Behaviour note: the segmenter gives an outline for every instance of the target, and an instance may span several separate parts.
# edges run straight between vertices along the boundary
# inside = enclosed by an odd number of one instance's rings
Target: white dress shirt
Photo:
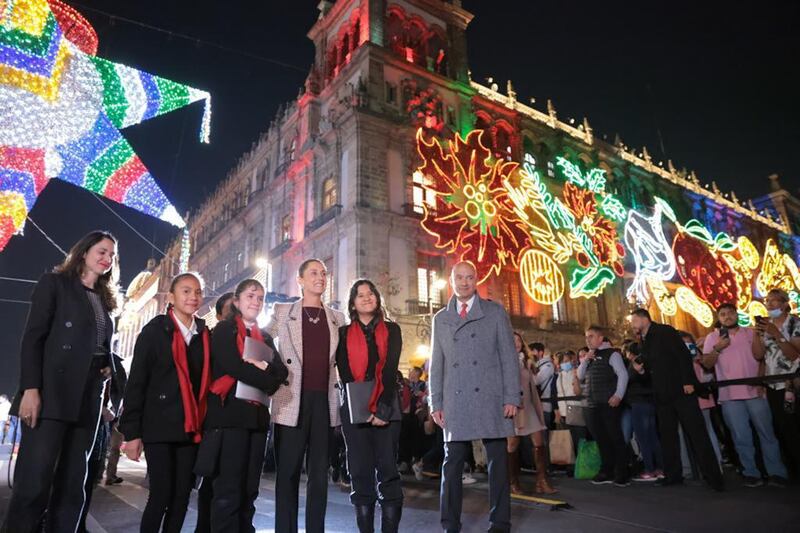
[[[456,307],[456,312],[460,314],[464,303],[466,303],[467,307],[467,314],[469,313],[476,299],[476,294],[472,294],[474,295],[467,301],[463,302],[456,297],[455,303]]]
[[[197,334],[197,329],[196,322],[193,316],[191,325],[187,328],[178,318],[176,321],[179,327],[181,333],[188,347],[191,342],[193,336]]]

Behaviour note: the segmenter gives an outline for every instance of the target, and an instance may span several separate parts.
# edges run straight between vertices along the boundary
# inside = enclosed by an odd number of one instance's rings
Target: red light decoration
[[[62,29],[67,40],[77,46],[79,50],[89,55],[96,55],[98,47],[98,37],[96,32],[89,22],[79,13],[75,9],[59,0],[47,0],[53,14],[59,25]]]
[[[484,281],[492,274],[498,274],[507,263],[517,268],[520,253],[530,245],[529,235],[516,215],[503,182],[518,166],[516,162],[492,161],[490,152],[481,141],[483,131],[474,130],[464,139],[457,133],[454,141],[448,141],[447,150],[443,150],[441,143],[435,138],[427,142],[420,128],[417,133],[417,147],[423,163],[418,169],[425,177],[425,188],[436,194],[435,211],[424,205],[423,230],[436,237],[436,247],[458,255],[461,260],[469,260],[476,266],[479,283]]]
[[[564,203],[574,216],[576,225],[581,227],[592,243],[592,251],[601,265],[611,267],[616,275],[621,277],[624,273],[623,260],[625,253],[625,249],[619,241],[616,226],[612,221],[599,214],[595,193],[590,190],[581,188],[567,181],[564,185],[563,193]],[[589,257],[585,251],[578,251],[575,258],[581,266],[585,268],[590,266],[591,262]]]
[[[730,303],[736,305],[738,288],[736,276],[734,271],[722,255],[717,253],[715,247],[710,243],[714,242],[708,233],[699,222],[692,220],[684,227],[679,227],[679,231],[673,242],[673,250],[676,260],[677,271],[683,283],[701,299],[715,309],[724,303]]]

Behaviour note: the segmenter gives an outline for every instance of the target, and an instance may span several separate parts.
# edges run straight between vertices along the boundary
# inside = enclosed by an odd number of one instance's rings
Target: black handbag
[[[219,457],[222,443],[222,429],[212,429],[204,432],[203,437],[199,445],[193,472],[198,476],[205,477],[214,477],[218,472]]]

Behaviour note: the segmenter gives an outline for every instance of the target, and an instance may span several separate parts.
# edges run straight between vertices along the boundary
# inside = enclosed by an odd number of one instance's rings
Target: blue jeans
[[[663,460],[661,447],[656,428],[656,411],[654,403],[642,402],[640,403],[633,403],[631,409],[633,430],[637,440],[645,467],[645,472],[651,473],[655,471],[663,468]]]
[[[717,460],[720,465],[722,464],[722,460],[721,451],[718,439],[711,420],[711,409],[702,409],[701,411],[704,419],[706,428],[714,450]]]
[[[626,446],[630,446],[633,434],[633,430],[632,417],[631,407],[624,404],[619,407],[622,409],[621,416],[621,422],[622,430]]]
[[[776,476],[787,477],[787,471],[781,459],[779,445],[773,429],[771,412],[766,398],[755,398],[746,400],[732,400],[721,402],[723,416],[732,434],[736,450],[744,469],[744,476],[762,477],[755,463],[755,451],[750,424],[756,429],[761,447],[765,467],[769,476]]]

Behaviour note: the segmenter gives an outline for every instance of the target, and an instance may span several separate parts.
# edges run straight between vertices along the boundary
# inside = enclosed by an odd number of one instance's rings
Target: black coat
[[[394,408],[398,405],[395,401],[398,393],[397,386],[397,373],[402,346],[401,328],[396,323],[386,321],[388,332],[388,342],[387,357],[383,369],[381,378],[383,386],[383,390],[379,398],[375,415],[382,420],[386,421],[397,419],[401,413],[394,413]],[[348,383],[354,381],[350,368],[347,347],[347,331],[350,326],[341,326],[339,330],[339,343],[337,347],[336,362],[341,383]],[[368,372],[374,374],[374,365],[370,364]]]
[[[669,402],[684,394],[683,385],[693,385],[696,390],[700,387],[692,366],[692,357],[689,351],[677,330],[671,326],[652,322],[642,344],[642,356],[646,370],[650,377],[654,395],[657,402]]]
[[[143,327],[136,340],[133,359],[122,406],[123,410],[118,429],[128,441],[139,438],[146,442],[188,442],[190,439],[184,431],[184,412],[179,381],[172,352],[172,343],[176,326],[168,315],[158,315]],[[195,319],[198,334],[192,340],[192,344],[200,343],[198,348],[202,348],[202,331],[206,328],[202,319]]]
[[[97,333],[94,311],[80,279],[66,274],[47,273],[42,276],[33,291],[29,313],[21,344],[20,393],[28,389],[39,389],[42,401],[41,418],[74,422],[78,420],[91,363],[97,348]],[[113,320],[106,314],[106,337],[104,343],[108,348],[113,334]],[[109,357],[109,367],[114,365]]]
[[[227,374],[237,380],[265,391],[271,396],[282,385],[287,384],[288,371],[275,347],[273,340],[268,334],[262,332],[266,344],[275,351],[273,360],[265,371],[243,361],[236,343],[237,329],[236,322],[232,319],[218,323],[212,333],[212,381]],[[235,384],[223,402],[218,395],[209,394],[208,409],[204,428],[237,428],[266,431],[269,424],[269,412],[267,407],[255,404],[235,398]]]

